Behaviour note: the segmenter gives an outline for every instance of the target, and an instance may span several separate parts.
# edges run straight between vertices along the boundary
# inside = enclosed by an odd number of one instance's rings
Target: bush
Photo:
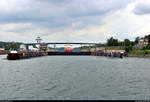
[[[133,49],[133,47],[131,46],[127,46],[129,47],[125,47],[125,51],[128,52],[132,51]]]
[[[142,48],[144,50],[150,50],[150,44],[148,44],[148,45]]]

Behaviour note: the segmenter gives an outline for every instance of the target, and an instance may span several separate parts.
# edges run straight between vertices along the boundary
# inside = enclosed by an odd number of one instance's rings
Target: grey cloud
[[[139,15],[150,14],[150,3],[142,2],[143,3],[138,3],[135,7],[133,11],[136,15]]]
[[[40,27],[53,28],[57,29],[58,28],[72,27],[72,23],[77,22],[82,22],[82,25],[80,25],[76,27],[77,29],[82,28],[93,25],[99,25],[103,24],[103,18],[110,13],[112,13],[115,11],[125,7],[131,0],[29,0],[28,3],[24,4],[22,8],[21,9],[16,7],[17,8],[11,11],[13,12],[9,13],[1,12],[0,17],[0,23],[9,23],[28,22],[32,22],[38,24]],[[14,11],[17,9],[19,9],[18,11]]]

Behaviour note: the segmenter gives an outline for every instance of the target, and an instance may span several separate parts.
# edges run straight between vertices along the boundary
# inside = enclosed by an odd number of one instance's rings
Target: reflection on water
[[[30,59],[23,60],[9,61],[5,59],[7,55],[1,55],[0,58],[0,99],[2,100],[6,99],[19,100],[19,99],[24,100],[53,100],[61,99],[82,100],[91,100],[95,99],[106,100],[117,100],[124,99],[129,100],[134,99],[150,99],[150,69],[150,59],[138,58],[126,58],[122,59],[116,58],[111,58],[91,56],[48,56]]]

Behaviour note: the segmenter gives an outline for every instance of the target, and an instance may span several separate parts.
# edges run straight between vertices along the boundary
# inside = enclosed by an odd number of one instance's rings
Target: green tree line
[[[0,42],[0,48],[4,48],[6,51],[11,50],[18,50],[19,49],[21,44],[24,44],[20,42]]]
[[[133,46],[137,45],[140,39],[145,39],[145,38],[149,40],[149,44],[148,45],[143,47],[142,50],[150,50],[150,34],[148,35],[147,35],[143,37],[136,37],[134,41],[132,41],[128,39],[124,39],[123,41],[119,41],[119,40],[112,37],[108,39],[107,40],[106,46],[123,46],[127,52],[128,52],[133,50]]]

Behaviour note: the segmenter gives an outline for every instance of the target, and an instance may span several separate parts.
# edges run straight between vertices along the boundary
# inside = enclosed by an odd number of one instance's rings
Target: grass
[[[131,51],[127,54],[132,55],[146,55],[150,54],[150,50],[134,50],[132,51]]]

